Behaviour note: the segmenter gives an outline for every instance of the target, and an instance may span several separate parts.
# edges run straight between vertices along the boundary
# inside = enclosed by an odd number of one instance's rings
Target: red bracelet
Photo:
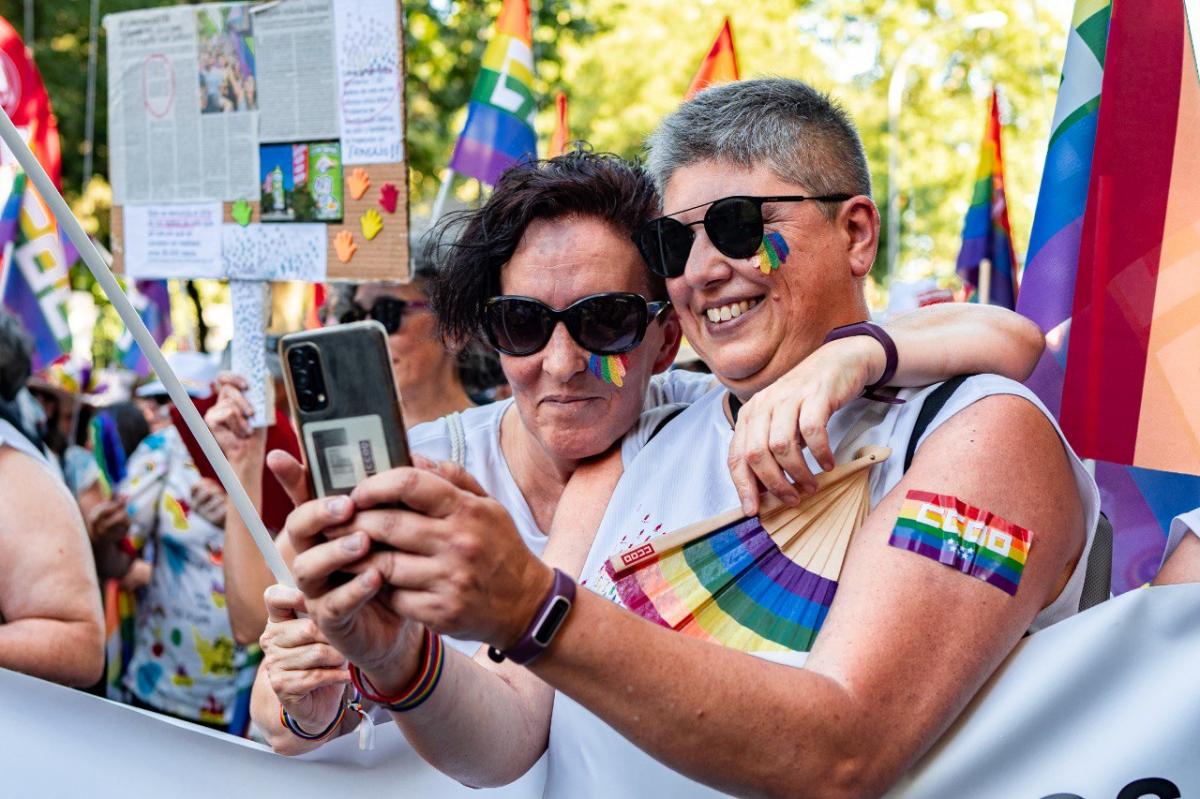
[[[427,700],[439,682],[443,670],[444,658],[444,647],[440,636],[435,635],[427,628],[423,628],[423,638],[419,656],[419,668],[417,673],[407,686],[395,696],[385,696],[378,693],[375,688],[357,666],[351,663],[349,667],[351,681],[362,697],[370,700],[394,712],[406,712],[414,709]]]

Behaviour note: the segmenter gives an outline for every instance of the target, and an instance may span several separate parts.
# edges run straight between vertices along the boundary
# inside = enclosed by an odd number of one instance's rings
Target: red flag
[[[730,21],[727,16],[711,48],[692,81],[685,95],[685,100],[690,98],[700,91],[714,84],[739,80],[740,76]]]
[[[570,137],[568,123],[568,103],[566,93],[559,91],[556,97],[556,126],[549,145],[548,157],[554,157],[566,153],[570,145]]]
[[[0,17],[0,105],[9,116],[16,127],[25,134],[32,149],[56,185],[61,188],[61,154],[56,120],[53,116],[49,98],[37,69],[28,50],[17,32],[7,21]],[[5,153],[4,163],[15,163],[10,154]]]

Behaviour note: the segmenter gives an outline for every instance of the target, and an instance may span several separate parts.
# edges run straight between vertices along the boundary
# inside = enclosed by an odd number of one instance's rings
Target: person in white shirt
[[[485,488],[452,463],[391,471],[385,479],[362,482],[351,498],[303,504],[289,519],[288,532],[296,546],[295,575],[332,664],[347,656],[378,696],[394,696],[418,674],[418,653],[438,647],[416,620],[461,638],[480,639],[503,649],[516,642],[546,595],[550,571],[529,552],[514,514],[483,494]],[[425,706],[396,716],[418,750],[440,768],[474,786],[513,780],[541,755],[550,731],[552,763],[556,741],[549,725],[554,691],[520,667],[447,651]],[[797,307],[799,348],[782,329],[764,330],[760,346],[786,355],[757,390],[783,379],[792,387],[776,401],[748,411],[741,421],[764,434],[750,433],[751,451],[773,449],[772,419],[777,419],[792,443],[804,432],[808,444],[831,458],[830,446],[817,443],[829,415],[883,375],[885,358],[880,344],[861,338],[833,343],[815,353],[827,328],[814,335],[821,318],[865,312],[860,296],[858,307]],[[598,229],[572,235],[569,223],[543,232],[557,238],[517,251],[501,274],[493,296],[532,295],[557,311],[605,287],[572,284],[608,271],[613,251],[630,247],[614,235],[611,244]],[[688,484],[678,466],[688,460],[729,482],[724,451],[714,462],[711,438],[675,432],[693,411],[686,410],[622,467],[635,468],[654,449],[671,457],[651,480],[622,482],[658,494],[676,494],[684,503],[708,488],[707,483]],[[570,507],[569,519],[560,512],[544,554],[545,562],[577,574],[592,548],[597,516],[586,500],[575,506],[560,498],[558,508]],[[565,384],[588,387],[590,357],[570,323],[552,318],[540,343],[550,343],[540,361],[561,362]],[[941,337],[918,335],[901,346],[901,361],[916,366],[931,352],[938,355],[915,369],[923,382],[979,364],[957,360],[954,336],[942,330]],[[586,614],[601,626],[630,622],[652,637],[662,632],[582,590],[562,634],[581,633],[576,614]],[[564,450],[602,427],[620,432],[612,414],[559,411],[572,424],[555,430],[551,442]],[[632,646],[606,639],[623,650],[595,661],[608,675],[597,682],[617,694],[628,676],[625,665],[672,641]],[[798,293],[784,298],[732,295],[717,319],[770,318],[756,307],[800,300]],[[833,245],[816,236],[815,245],[827,245],[831,265],[792,263],[779,277],[781,293],[794,275],[834,277]],[[521,379],[529,355],[509,354],[501,360],[517,392],[516,408],[522,411],[521,386],[541,386]],[[674,302],[683,301],[683,325],[695,327],[711,308],[697,312],[673,280],[667,282]],[[338,588],[327,581],[331,572],[344,567],[360,572],[359,578]],[[600,497],[599,510],[630,516],[631,506],[607,503],[607,494],[592,491],[584,499]],[[412,512],[377,509],[383,494],[401,495]],[[712,366],[715,361],[697,330],[688,330],[689,340]],[[778,455],[795,478],[812,480],[784,451]],[[662,677],[687,659],[657,667],[652,656],[645,669]],[[365,533],[394,547],[367,555]],[[523,322],[502,346],[522,352]],[[737,495],[723,486],[709,499],[736,503]],[[856,262],[874,254],[874,237],[856,251]],[[581,259],[586,242],[596,242],[602,257]],[[534,668],[556,660],[564,645],[557,644]],[[478,302],[474,325],[486,320],[486,302]],[[385,582],[395,588],[388,601],[377,595]],[[720,657],[721,649],[708,646],[702,660]],[[857,206],[859,215],[873,208],[865,198]],[[503,182],[493,199],[504,203]],[[761,275],[757,262],[743,265]],[[708,411],[707,396],[696,406]],[[535,240],[533,226],[523,235]]]

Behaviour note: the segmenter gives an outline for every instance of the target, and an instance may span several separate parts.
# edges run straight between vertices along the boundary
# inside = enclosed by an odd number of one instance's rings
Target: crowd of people
[[[1002,308],[943,303],[873,325],[862,290],[878,249],[880,225],[863,148],[851,121],[831,99],[799,81],[763,78],[709,89],[679,107],[650,138],[646,166],[583,150],[509,169],[485,203],[442,224],[411,284],[363,284],[333,297],[329,323],[373,319],[384,325],[414,464],[369,476],[347,496],[313,498],[282,390],[269,427],[254,427],[245,378],[180,355],[172,359],[295,577],[296,589],[279,585],[160,384],[142,386],[134,402],[98,409],[85,425],[70,396],[30,377],[27,343],[11,318],[0,314],[0,500],[10,512],[0,519],[0,665],[236,734],[258,736],[283,755],[312,750],[371,716],[395,722],[422,758],[472,787],[508,784],[549,753],[547,795],[700,795],[706,792],[856,796],[880,794],[929,749],[1023,636],[1077,613],[1101,502],[1094,482],[1043,405],[1024,385],[1044,346],[1037,326]],[[769,632],[736,646],[702,640],[635,613],[605,564],[625,550],[739,506],[745,515],[806,500],[823,474],[869,443],[893,450],[870,474],[870,510],[847,550],[833,602],[805,648],[772,646]],[[953,497],[1037,534],[1010,590],[888,541],[913,491]],[[1200,541],[1181,523],[1162,580],[1195,581]],[[488,351],[496,353],[506,392],[484,398],[477,389]],[[919,420],[923,404],[944,380],[968,374],[931,419]],[[684,337],[707,370],[672,369]],[[781,579],[781,612],[804,600]]]

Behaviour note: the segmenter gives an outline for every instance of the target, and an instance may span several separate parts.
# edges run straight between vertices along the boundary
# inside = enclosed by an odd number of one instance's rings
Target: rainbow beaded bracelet
[[[349,669],[352,683],[361,696],[393,712],[409,712],[426,701],[435,689],[442,675],[445,656],[443,643],[441,637],[432,633],[428,628],[423,628],[423,637],[419,658],[420,667],[413,679],[405,689],[395,696],[384,696],[377,693],[374,687],[356,665],[350,664]]]

